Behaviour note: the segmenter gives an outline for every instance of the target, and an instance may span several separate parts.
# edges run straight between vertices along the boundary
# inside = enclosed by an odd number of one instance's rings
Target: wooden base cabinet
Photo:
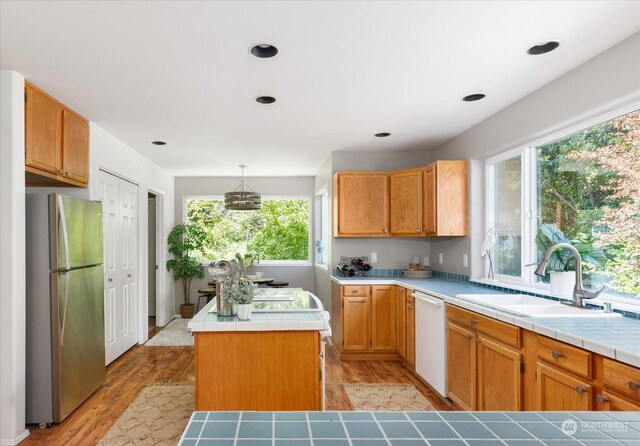
[[[520,329],[469,311],[449,305],[447,309],[447,396],[462,409],[468,410],[517,411],[522,409],[522,361]]]
[[[477,410],[486,411],[499,411],[507,409],[511,410],[520,410],[522,406],[522,369],[522,355],[518,350],[505,346],[486,337],[480,336],[476,339],[477,345],[477,367],[478,399]]]
[[[449,321],[447,324],[447,394],[450,399],[464,410],[475,410],[476,406],[476,358],[475,335],[473,331]]]
[[[264,332],[196,332],[195,337],[195,409],[203,411],[323,411],[322,384],[321,340],[319,331],[268,331]]]
[[[592,386],[586,380],[582,380],[558,369],[549,366],[539,361],[537,367],[537,380],[538,406],[537,410],[542,411],[588,411],[592,410]]]
[[[396,329],[397,347],[398,352],[404,360],[407,356],[407,348],[406,350],[407,342],[407,308],[406,289],[402,287],[396,287],[397,319]]]
[[[73,186],[86,187],[88,180],[88,161],[89,127],[88,121],[31,84],[25,81],[25,160],[26,182],[28,186]]]
[[[348,353],[364,353],[369,354],[361,359],[374,359],[376,354],[390,354],[397,359],[397,325],[396,321],[397,307],[395,286],[342,286],[342,351],[344,359],[348,359]]]

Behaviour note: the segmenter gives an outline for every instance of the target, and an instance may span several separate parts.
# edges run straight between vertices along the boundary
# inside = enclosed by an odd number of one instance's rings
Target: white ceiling
[[[238,164],[248,164],[248,176],[314,175],[331,151],[432,149],[627,37],[640,29],[640,1],[469,1],[384,2],[380,1],[316,2],[90,1],[45,1],[17,2],[1,1],[0,60],[2,69],[14,70],[175,175],[239,175]],[[257,59],[249,53],[251,45],[267,42],[281,50],[274,59]],[[527,47],[553,39],[562,42],[558,50],[542,56],[527,56]],[[463,95],[484,92],[487,99],[473,103],[461,102]],[[277,103],[263,106],[254,101],[260,95],[275,95]],[[374,132],[392,132],[389,138],[374,138]],[[153,140],[166,140],[164,148],[149,144]]]

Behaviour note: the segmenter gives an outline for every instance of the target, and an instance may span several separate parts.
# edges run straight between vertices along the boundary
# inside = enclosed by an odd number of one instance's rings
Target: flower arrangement
[[[244,279],[230,279],[225,284],[223,291],[223,298],[225,303],[230,304],[252,304],[254,297],[254,287],[252,283]]]

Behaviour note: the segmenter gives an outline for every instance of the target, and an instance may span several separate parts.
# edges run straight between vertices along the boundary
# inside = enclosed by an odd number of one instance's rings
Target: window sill
[[[323,271],[328,273],[328,265],[326,264],[317,264],[317,263],[313,265],[315,268]]]
[[[549,285],[541,285],[535,286],[531,284],[526,285],[483,278],[479,279],[471,279],[470,282],[479,284],[488,285],[532,293],[540,294],[553,297],[564,300],[571,300],[564,297],[551,294]],[[626,311],[640,312],[640,300],[635,300],[631,298],[626,298],[604,292],[601,296],[584,302],[603,306],[605,302],[612,302],[614,308]]]

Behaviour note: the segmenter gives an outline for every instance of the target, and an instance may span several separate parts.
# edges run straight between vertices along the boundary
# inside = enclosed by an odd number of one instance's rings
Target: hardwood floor
[[[163,382],[194,382],[194,351],[192,347],[157,347],[135,346],[107,367],[106,383],[62,423],[43,430],[36,425],[29,425],[30,435],[20,445],[94,445],[101,439],[138,394],[145,385]],[[448,406],[398,361],[340,361],[333,347],[328,347],[326,369],[326,410],[353,410],[347,396],[340,384],[345,383],[412,383],[439,410],[448,410]],[[149,332],[150,338],[160,331],[162,327],[156,327]]]

